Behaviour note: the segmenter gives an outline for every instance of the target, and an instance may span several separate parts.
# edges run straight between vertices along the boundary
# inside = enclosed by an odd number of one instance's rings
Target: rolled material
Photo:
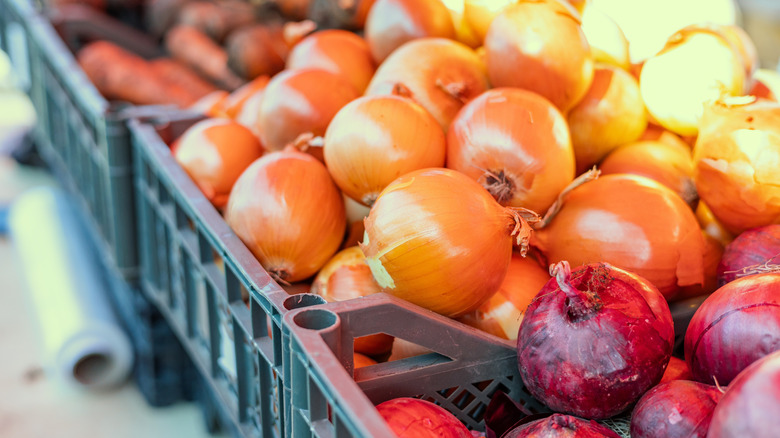
[[[86,237],[70,204],[71,200],[57,188],[37,188],[24,193],[12,204],[9,219],[9,227],[20,262],[22,273],[28,285],[27,293],[32,313],[36,319],[43,353],[44,367],[53,375],[72,385],[97,389],[113,387],[125,381],[130,373],[133,362],[133,349],[127,336],[122,330],[107,301],[107,287],[95,255],[85,241]]]

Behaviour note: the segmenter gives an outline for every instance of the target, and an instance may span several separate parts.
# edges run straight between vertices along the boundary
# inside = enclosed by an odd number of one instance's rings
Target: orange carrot
[[[241,86],[245,82],[230,69],[227,63],[228,57],[227,52],[201,31],[193,27],[178,25],[168,31],[165,40],[166,48],[173,57],[189,66],[203,76],[209,79],[219,86],[231,91]]]
[[[194,96],[199,99],[218,89],[218,88],[200,76],[187,66],[173,59],[167,58],[159,58],[150,62],[152,68],[161,79],[173,85],[177,85],[189,91]]]
[[[133,54],[110,42],[104,41],[97,41],[87,45],[78,52],[78,61],[84,71],[99,91],[108,99],[121,100],[140,105],[155,104],[172,104],[185,107],[193,103],[197,99],[181,87],[173,85],[165,81],[155,72],[147,61],[137,55]]]

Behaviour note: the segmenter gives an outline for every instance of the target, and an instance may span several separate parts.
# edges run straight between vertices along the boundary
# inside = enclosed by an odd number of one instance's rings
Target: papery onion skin
[[[365,35],[375,62],[380,63],[399,47],[411,40],[428,37],[455,38],[455,29],[449,11],[440,0],[377,0],[368,13],[365,26]]]
[[[715,409],[707,436],[709,438],[740,438],[744,437],[759,438],[775,438],[780,427],[780,370],[780,350],[757,361],[741,372],[728,388]]]
[[[273,78],[265,89],[258,116],[258,127],[264,146],[271,151],[279,150],[292,143],[302,134],[311,134],[315,136],[323,136],[331,120],[342,107],[360,95],[348,80],[336,74],[317,69],[286,70]]]
[[[768,101],[740,104],[732,100],[713,104],[705,107],[700,126],[700,132],[694,148],[695,182],[701,199],[705,201],[719,221],[732,233],[737,234],[748,229],[780,222],[780,174],[777,170],[780,160],[780,104]]]
[[[511,88],[495,88],[484,93],[465,105],[452,122],[447,135],[447,167],[463,173],[476,180],[492,194],[500,204],[526,208],[539,212],[546,211],[575,176],[574,159],[569,130],[566,120],[557,108],[545,98],[531,91]]]
[[[221,209],[226,206],[230,192],[234,184],[244,170],[263,154],[264,150],[259,140],[249,129],[235,122],[225,119],[209,119],[197,123],[188,129],[176,143],[173,153],[175,159],[193,179],[215,207]]]
[[[554,414],[549,417],[533,421],[522,425],[515,428],[503,435],[504,438],[597,438],[604,437],[607,438],[619,438],[620,436],[610,429],[592,420],[587,420],[568,415]]]
[[[562,111],[566,112],[579,102],[586,93],[593,79],[594,69],[593,57],[585,36],[582,31],[576,11],[555,0],[539,0],[514,3],[506,8],[493,20],[484,42],[487,55],[487,65],[490,81],[495,87],[516,87],[533,91],[547,98]]]
[[[337,29],[330,29],[313,33],[305,38],[293,47],[287,59],[286,68],[290,70],[312,68],[322,69],[343,76],[349,80],[358,92],[362,93],[367,86],[376,68],[375,64],[366,41],[355,33]]]
[[[629,73],[615,66],[599,64],[595,67],[593,80],[586,94],[567,115],[576,159],[578,175],[600,162],[606,155],[621,145],[636,141],[647,128],[647,118],[637,82]]]
[[[532,242],[546,257],[549,264],[567,259],[573,266],[604,261],[634,273],[650,281],[670,300],[679,291],[680,287],[704,284],[703,259],[704,240],[696,219],[689,206],[672,190],[646,177],[624,174],[614,174],[600,177],[575,189],[566,196],[562,208],[547,226],[535,231]]]
[[[379,413],[385,420],[392,431],[400,438],[423,438],[427,437],[448,438],[472,438],[471,432],[452,414],[443,408],[428,401],[412,398],[402,397],[386,401],[375,406]]]
[[[693,380],[693,376],[686,362],[682,359],[673,356],[671,357],[663,376],[658,385],[676,380]]]
[[[337,250],[344,235],[346,224],[344,207],[341,195],[324,165],[309,155],[293,149],[266,154],[253,163],[239,178],[231,193],[226,212],[227,223],[258,259],[263,267],[278,281],[292,283],[309,277],[316,273]]]
[[[704,281],[700,286],[699,284],[682,287],[679,293],[675,295],[674,301],[679,301],[712,293],[719,287],[718,282],[718,267],[724,251],[724,246],[715,238],[703,231],[701,231],[704,239],[703,256],[703,263]]]
[[[619,173],[627,173],[645,176],[659,182],[677,193],[690,207],[695,208],[698,202],[698,196],[693,176],[694,168],[690,148],[670,145],[659,141],[640,141],[623,145],[615,149],[606,156],[599,166],[603,175]]]
[[[528,307],[518,335],[518,362],[520,374],[529,392],[552,410],[592,419],[605,419],[623,412],[661,379],[672,353],[674,338],[674,330],[670,310],[664,298],[652,284],[636,275],[603,263],[591,264],[570,272],[566,261],[555,265],[554,275]]]
[[[745,277],[732,281],[719,289],[705,300],[693,315],[685,335],[685,352],[686,360],[696,380],[705,383],[712,384],[729,385],[739,372],[758,359],[780,349],[780,273],[764,273]]]
[[[365,221],[366,233],[361,246],[375,279],[385,292],[446,316],[457,317],[476,309],[498,289],[506,274],[512,253],[513,235],[520,233],[525,239],[530,231],[516,212],[501,206],[480,186],[467,176],[449,169],[433,168],[414,171],[394,181],[381,193]]]
[[[504,339],[516,340],[520,325],[526,308],[550,278],[549,273],[540,266],[538,262],[529,256],[523,257],[517,253],[513,253],[506,276],[498,291],[494,294],[474,312],[462,316],[459,321]]]
[[[444,134],[437,122],[425,109],[411,100],[396,96],[363,96],[349,103],[338,112],[329,125],[325,135],[324,160],[336,183],[345,194],[367,206],[371,206],[381,191],[393,180],[414,170],[433,167],[443,167],[445,161],[446,143]]]
[[[780,224],[773,224],[744,231],[726,246],[717,269],[718,285],[722,286],[740,277],[754,273],[759,273],[773,266],[780,269]]]
[[[458,42],[442,38],[421,38],[407,43],[397,49],[379,66],[366,91],[366,95],[394,94],[410,98],[427,110],[439,123],[443,130],[447,131],[452,120],[463,105],[488,89],[489,85],[485,65],[474,50]]]
[[[672,438],[706,438],[712,414],[722,395],[721,391],[714,386],[686,380],[677,380],[659,385],[649,391],[639,400],[632,413],[630,433],[631,438],[653,438],[657,437]]]

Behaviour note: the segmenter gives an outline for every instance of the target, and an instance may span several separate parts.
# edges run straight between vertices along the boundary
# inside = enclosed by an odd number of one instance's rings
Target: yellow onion
[[[321,269],[315,278],[312,284],[311,292],[319,295],[329,302],[341,301],[358,298],[380,292],[380,288],[375,281],[363,254],[358,246],[353,246],[337,252]],[[371,355],[377,355],[389,352],[393,343],[393,337],[385,334],[381,333],[355,338],[354,347],[355,352]]]
[[[777,102],[780,98],[780,73],[774,70],[764,69],[757,69],[753,77],[753,86],[751,90],[748,94],[761,98],[763,98]]]
[[[361,247],[374,277],[383,291],[443,315],[456,317],[476,309],[498,289],[506,274],[511,257],[513,236],[526,248],[531,229],[517,210],[500,206],[487,191],[471,178],[450,169],[433,168],[415,171],[398,178],[381,193],[371,210],[365,224],[366,230]]]
[[[342,249],[349,248],[347,247],[358,245],[362,238],[364,233],[364,219],[368,216],[370,208],[342,193],[342,196],[345,204],[347,223],[347,235],[342,245]]]
[[[731,233],[719,222],[705,202],[700,200],[697,205],[695,213],[700,226],[705,235],[717,241],[721,246],[725,247],[734,240],[735,236]]]
[[[613,20],[601,10],[590,2],[584,2],[582,6],[581,17],[581,26],[591,49],[593,57],[596,62],[601,62],[617,66],[625,70],[630,69],[630,59],[628,42],[623,32],[614,20]]]
[[[536,260],[530,257],[523,257],[516,253],[514,253],[510,262],[507,274],[498,291],[474,312],[462,316],[459,321],[505,339],[516,340],[525,310],[537,294],[547,282],[551,278],[547,270],[543,269]]]
[[[517,1],[515,0],[465,0],[464,9],[464,14],[466,21],[475,34],[479,41],[483,41],[493,20],[498,15],[509,5]]]
[[[457,41],[441,38],[421,38],[405,44],[395,51],[380,65],[366,91],[366,95],[394,94],[410,98],[427,110],[439,123],[445,132],[458,111],[469,101],[488,89],[489,85],[484,64],[475,51]]]
[[[695,180],[700,199],[704,200],[715,216],[730,232],[737,234],[748,229],[780,222],[780,142],[780,104],[768,101],[755,101],[754,96],[729,99],[709,105],[705,111],[694,150]]]
[[[345,232],[345,211],[341,194],[322,163],[309,155],[290,148],[267,154],[253,163],[238,179],[229,198],[226,214],[226,220],[238,237],[243,241],[273,278],[281,283],[292,283],[309,277],[316,273],[338,249]]]
[[[398,177],[413,170],[430,167],[443,167],[445,158],[446,146],[444,133],[434,118],[423,108],[411,100],[395,96],[364,96],[344,106],[336,115],[327,128],[323,152],[326,165],[336,183],[345,194],[370,207],[383,188]]]
[[[455,36],[458,41],[470,47],[475,48],[482,46],[482,39],[480,39],[471,27],[465,15],[465,0],[441,0],[450,12],[455,30]]]
[[[580,174],[600,161],[611,151],[620,145],[632,142],[638,139],[647,128],[647,118],[637,82],[626,70],[607,64],[601,64],[596,66],[592,83],[585,95],[567,115],[577,166],[577,174]]]
[[[710,26],[690,26],[672,35],[663,50],[645,62],[641,70],[639,83],[642,97],[648,111],[661,126],[677,134],[684,136],[693,136],[697,135],[704,104],[724,97],[742,95],[747,80],[744,65],[739,51],[720,29]]]

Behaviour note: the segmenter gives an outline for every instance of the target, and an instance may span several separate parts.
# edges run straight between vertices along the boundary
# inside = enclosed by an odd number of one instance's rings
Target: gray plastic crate
[[[36,12],[28,2],[17,0],[0,0],[0,47],[10,58],[18,81],[17,85],[25,92],[29,92],[31,86],[29,25]]]
[[[130,121],[134,151],[138,231],[140,246],[142,289],[161,310],[216,397],[214,402],[223,408],[222,425],[237,437],[287,437],[283,398],[282,320],[285,313],[294,308],[323,302],[321,297],[307,294],[289,295],[275,283],[171,155],[168,145],[198,119],[173,116]]]

